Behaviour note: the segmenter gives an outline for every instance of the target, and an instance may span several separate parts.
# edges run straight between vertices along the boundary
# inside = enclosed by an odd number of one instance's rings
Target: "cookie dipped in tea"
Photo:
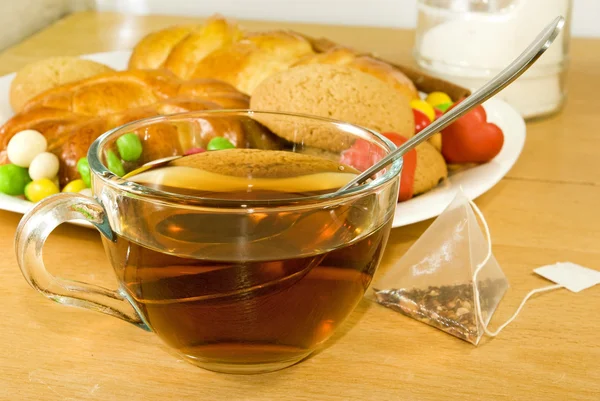
[[[230,149],[192,154],[175,159],[166,165],[149,169],[139,173],[133,172],[128,174],[129,180],[151,188],[167,192],[198,197],[247,200],[245,199],[284,199],[317,195],[335,191],[357,175],[358,171],[353,168],[323,157],[282,151],[251,149],[235,149]]]
[[[127,228],[128,236],[117,234],[116,241],[103,240],[123,281],[128,296],[140,311],[153,331],[191,362],[229,371],[244,372],[244,364],[263,364],[266,370],[301,359],[328,338],[360,300],[371,279],[386,242],[392,215],[382,223],[373,224],[373,209],[378,207],[377,198],[368,196],[335,203],[285,203],[286,199],[301,198],[335,191],[358,174],[355,170],[328,159],[288,152],[244,149],[230,149],[190,155],[130,176],[129,180],[157,190],[207,199],[214,205],[209,209],[191,204],[189,208],[161,206],[149,209],[132,205],[126,212],[129,220],[139,223]],[[280,208],[268,203],[271,199],[285,200]],[[139,244],[157,243],[153,249]]]

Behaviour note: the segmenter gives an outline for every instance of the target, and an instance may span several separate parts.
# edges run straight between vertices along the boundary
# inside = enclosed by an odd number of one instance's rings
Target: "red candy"
[[[190,148],[183,154],[185,155],[189,155],[198,153],[202,153],[206,151],[205,149],[201,148]]]
[[[415,133],[419,132],[426,127],[431,123],[429,117],[422,112],[418,110],[414,109],[412,109],[414,117],[415,125]]]

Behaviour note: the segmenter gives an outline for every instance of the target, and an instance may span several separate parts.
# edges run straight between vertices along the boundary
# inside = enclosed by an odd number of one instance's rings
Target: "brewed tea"
[[[132,214],[141,214],[145,226],[139,228],[135,238],[117,237],[115,242],[103,240],[127,294],[139,309],[150,327],[167,343],[187,358],[199,364],[218,364],[243,368],[243,364],[289,364],[281,361],[299,360],[328,338],[360,300],[370,282],[385,245],[391,219],[374,228],[368,212],[375,198],[367,198],[340,207],[305,210],[301,212],[286,210],[268,213],[211,214],[185,210],[147,213],[143,208],[127,211]],[[293,173],[285,174],[282,167],[264,169],[254,165],[252,177],[245,173],[224,175],[180,163],[144,172],[130,179],[156,189],[197,196],[246,200],[305,196],[337,189],[354,176],[353,171],[332,169],[330,161],[322,161],[303,171],[301,163],[295,165]],[[148,231],[164,241],[160,251],[139,245]]]

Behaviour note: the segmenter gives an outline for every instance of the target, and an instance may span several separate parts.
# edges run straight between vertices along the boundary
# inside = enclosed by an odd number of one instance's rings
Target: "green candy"
[[[106,161],[108,169],[117,176],[121,177],[125,175],[125,171],[122,163],[118,156],[111,150],[106,151]]]
[[[218,150],[222,150],[226,149],[235,148],[235,146],[227,139],[223,137],[213,137],[209,142],[207,146],[207,150],[209,151]]]
[[[444,104],[439,104],[434,107],[444,113],[454,104],[452,103],[442,103]]]
[[[28,183],[32,181],[28,173],[27,168],[20,167],[13,164],[8,164],[0,166],[0,192],[3,193],[14,196],[23,195],[25,187]]]
[[[139,159],[142,153],[143,148],[141,142],[139,138],[136,134],[132,133],[127,133],[118,138],[116,141],[117,148],[122,159],[129,162],[133,162]]]
[[[90,169],[87,157],[83,157],[77,161],[77,169],[83,181],[88,189],[91,185],[91,176]]]

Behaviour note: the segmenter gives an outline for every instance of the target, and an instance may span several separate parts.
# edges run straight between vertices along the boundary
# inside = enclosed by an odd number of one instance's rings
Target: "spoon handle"
[[[417,134],[412,137],[384,158],[363,172],[336,192],[345,190],[363,182],[392,162],[403,156],[407,152],[443,129],[478,105],[484,102],[499,92],[523,74],[550,46],[561,31],[564,25],[564,18],[559,16],[540,32],[536,38],[518,57],[496,76],[449,111],[433,122]]]

